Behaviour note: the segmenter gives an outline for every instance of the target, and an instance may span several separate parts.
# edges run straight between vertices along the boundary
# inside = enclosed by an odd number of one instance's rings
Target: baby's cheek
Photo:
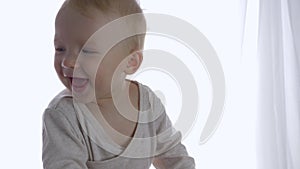
[[[61,78],[63,75],[61,66],[61,62],[60,61],[55,59],[54,64],[55,71],[56,71],[58,76]]]
[[[60,81],[62,82],[64,86],[68,88],[68,82],[67,80],[63,75],[61,64],[62,66],[61,62],[62,63],[61,59],[58,58],[60,57],[55,57],[54,63],[54,67],[58,77],[59,77]]]
[[[96,76],[97,80],[104,79],[105,79],[106,75],[107,77],[106,73],[106,69],[100,64],[96,71]]]

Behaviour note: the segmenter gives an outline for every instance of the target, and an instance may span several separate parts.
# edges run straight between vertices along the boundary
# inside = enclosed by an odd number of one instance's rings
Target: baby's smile
[[[87,87],[89,82],[89,79],[85,78],[76,78],[72,77],[70,78],[72,86],[72,91],[77,92],[79,93],[84,91]]]
[[[82,93],[87,87],[90,80],[85,76],[78,75],[74,75],[73,72],[75,70],[73,70],[69,68],[63,68],[63,73],[64,79],[65,77],[71,86],[69,87],[73,90],[71,91],[78,93]],[[75,73],[78,74],[78,72]]]

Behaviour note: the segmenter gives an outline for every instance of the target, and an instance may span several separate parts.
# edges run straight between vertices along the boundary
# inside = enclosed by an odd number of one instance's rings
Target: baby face
[[[129,54],[125,47],[119,44],[113,47],[104,57],[103,53],[100,49],[96,39],[89,39],[97,30],[114,19],[119,17],[116,15],[104,13],[91,7],[89,16],[85,16],[78,11],[70,7],[67,6],[62,8],[58,14],[56,19],[55,28],[55,69],[62,83],[72,92],[75,97],[82,102],[92,102],[99,98],[104,98],[111,97],[111,91],[118,87],[111,85],[113,78],[115,83],[120,85],[125,79],[126,74],[125,71],[126,64],[122,65],[125,57]]]

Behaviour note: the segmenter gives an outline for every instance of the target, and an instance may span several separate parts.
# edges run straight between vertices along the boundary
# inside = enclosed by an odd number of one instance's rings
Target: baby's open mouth
[[[84,78],[71,77],[70,80],[71,80],[72,88],[75,92],[81,92],[87,87],[89,80],[90,79]]]

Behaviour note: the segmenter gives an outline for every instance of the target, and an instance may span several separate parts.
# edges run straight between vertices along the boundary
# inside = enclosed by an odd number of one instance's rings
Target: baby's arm
[[[46,109],[43,116],[43,150],[42,154],[43,164],[44,169],[87,169],[86,163],[88,159],[88,154],[86,149],[79,136],[75,133],[74,127],[68,119],[64,114],[56,110],[52,109]]]
[[[189,156],[184,145],[181,144],[181,133],[175,130],[172,126],[171,122],[166,114],[164,108],[162,113],[158,120],[159,124],[157,130],[157,154],[160,154],[154,158],[153,165],[158,169],[195,169],[195,163],[193,158]]]

